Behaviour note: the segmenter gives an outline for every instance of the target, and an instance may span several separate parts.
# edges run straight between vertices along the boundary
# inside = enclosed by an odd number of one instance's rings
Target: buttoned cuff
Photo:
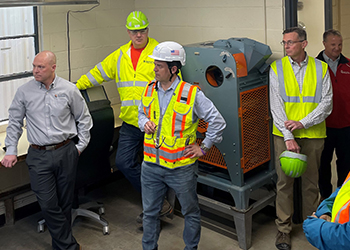
[[[210,149],[213,145],[213,144],[210,140],[205,138],[202,142],[202,144],[204,144],[206,148]]]
[[[294,136],[290,130],[284,129],[282,132],[284,139],[284,141],[291,140],[295,139],[294,138]]]
[[[16,146],[10,146],[6,147],[6,155],[16,155],[16,157],[18,153],[17,148]]]
[[[302,119],[298,122],[302,123],[303,127],[306,129],[307,129],[313,125],[308,121],[308,119],[306,117]]]

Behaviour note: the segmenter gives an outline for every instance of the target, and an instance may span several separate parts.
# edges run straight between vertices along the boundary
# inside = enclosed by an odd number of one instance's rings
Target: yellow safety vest
[[[193,159],[184,157],[185,146],[196,142],[196,133],[199,120],[193,121],[193,108],[198,88],[195,86],[185,82],[181,81],[176,88],[167,108],[163,116],[161,114],[159,103],[157,89],[156,91],[157,82],[152,82],[145,88],[142,100],[144,114],[157,125],[157,131],[153,134],[150,135],[145,133],[144,144],[144,161],[157,164],[171,169],[192,164],[198,159],[193,157]]]
[[[350,210],[350,173],[349,173],[340,190],[339,190],[334,202],[332,210],[332,220],[330,221],[342,224],[349,222]]]
[[[154,60],[149,57],[158,43],[155,39],[149,38],[147,45],[141,54],[135,71],[131,60],[130,53],[131,41],[128,43],[122,46],[107,57],[100,63],[93,68],[90,72],[80,78],[77,83],[77,87],[80,89],[85,89],[90,87],[97,86],[101,83],[115,79],[121,102],[121,110],[119,118],[125,122],[138,128],[138,107],[140,103],[143,90],[149,82],[155,78],[154,67]]]
[[[288,120],[292,120],[299,121],[305,117],[315,109],[321,101],[322,93],[322,83],[328,67],[326,63],[322,62],[311,57],[308,57],[308,62],[303,82],[303,88],[300,94],[299,86],[294,73],[288,55],[280,60],[273,62],[271,66],[278,78],[280,94],[284,102],[286,115]],[[295,138],[326,138],[326,130],[325,121],[322,122],[307,129],[302,129],[294,130],[293,134]],[[279,131],[275,125],[273,125],[273,134],[282,137],[284,135]]]

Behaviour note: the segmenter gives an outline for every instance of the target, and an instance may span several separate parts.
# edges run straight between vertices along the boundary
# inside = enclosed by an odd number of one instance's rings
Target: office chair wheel
[[[45,225],[43,224],[38,224],[37,231],[39,233],[41,233],[45,231]]]
[[[109,226],[104,226],[103,229],[103,235],[109,235]]]
[[[104,215],[105,211],[104,207],[100,207],[99,210],[99,215]]]

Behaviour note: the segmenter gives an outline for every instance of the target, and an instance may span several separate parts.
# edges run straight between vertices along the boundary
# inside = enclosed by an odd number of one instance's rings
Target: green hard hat
[[[303,154],[296,153],[289,151],[283,151],[279,158],[282,170],[288,176],[295,178],[299,177],[306,171],[307,167],[307,156]]]
[[[126,24],[126,28],[130,30],[139,30],[147,28],[149,24],[149,22],[145,14],[144,14],[140,11],[132,11],[127,18]]]

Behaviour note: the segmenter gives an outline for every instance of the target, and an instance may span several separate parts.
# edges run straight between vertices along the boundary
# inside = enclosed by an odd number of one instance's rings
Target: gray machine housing
[[[242,249],[248,249],[251,244],[251,218],[253,214],[275,200],[275,192],[273,191],[250,205],[250,196],[253,191],[268,185],[274,185],[276,177],[273,161],[271,134],[271,122],[268,101],[268,74],[266,61],[272,53],[269,46],[247,38],[229,38],[231,39],[192,44],[184,46],[187,55],[186,64],[182,69],[183,80],[198,85],[203,92],[214,104],[223,116],[227,124],[223,134],[223,141],[216,145],[217,152],[225,163],[227,169],[211,166],[210,160],[199,160],[199,173],[198,182],[210,187],[230,193],[234,201],[234,207],[200,196],[200,203],[204,205],[233,216],[235,222],[239,244]]]

